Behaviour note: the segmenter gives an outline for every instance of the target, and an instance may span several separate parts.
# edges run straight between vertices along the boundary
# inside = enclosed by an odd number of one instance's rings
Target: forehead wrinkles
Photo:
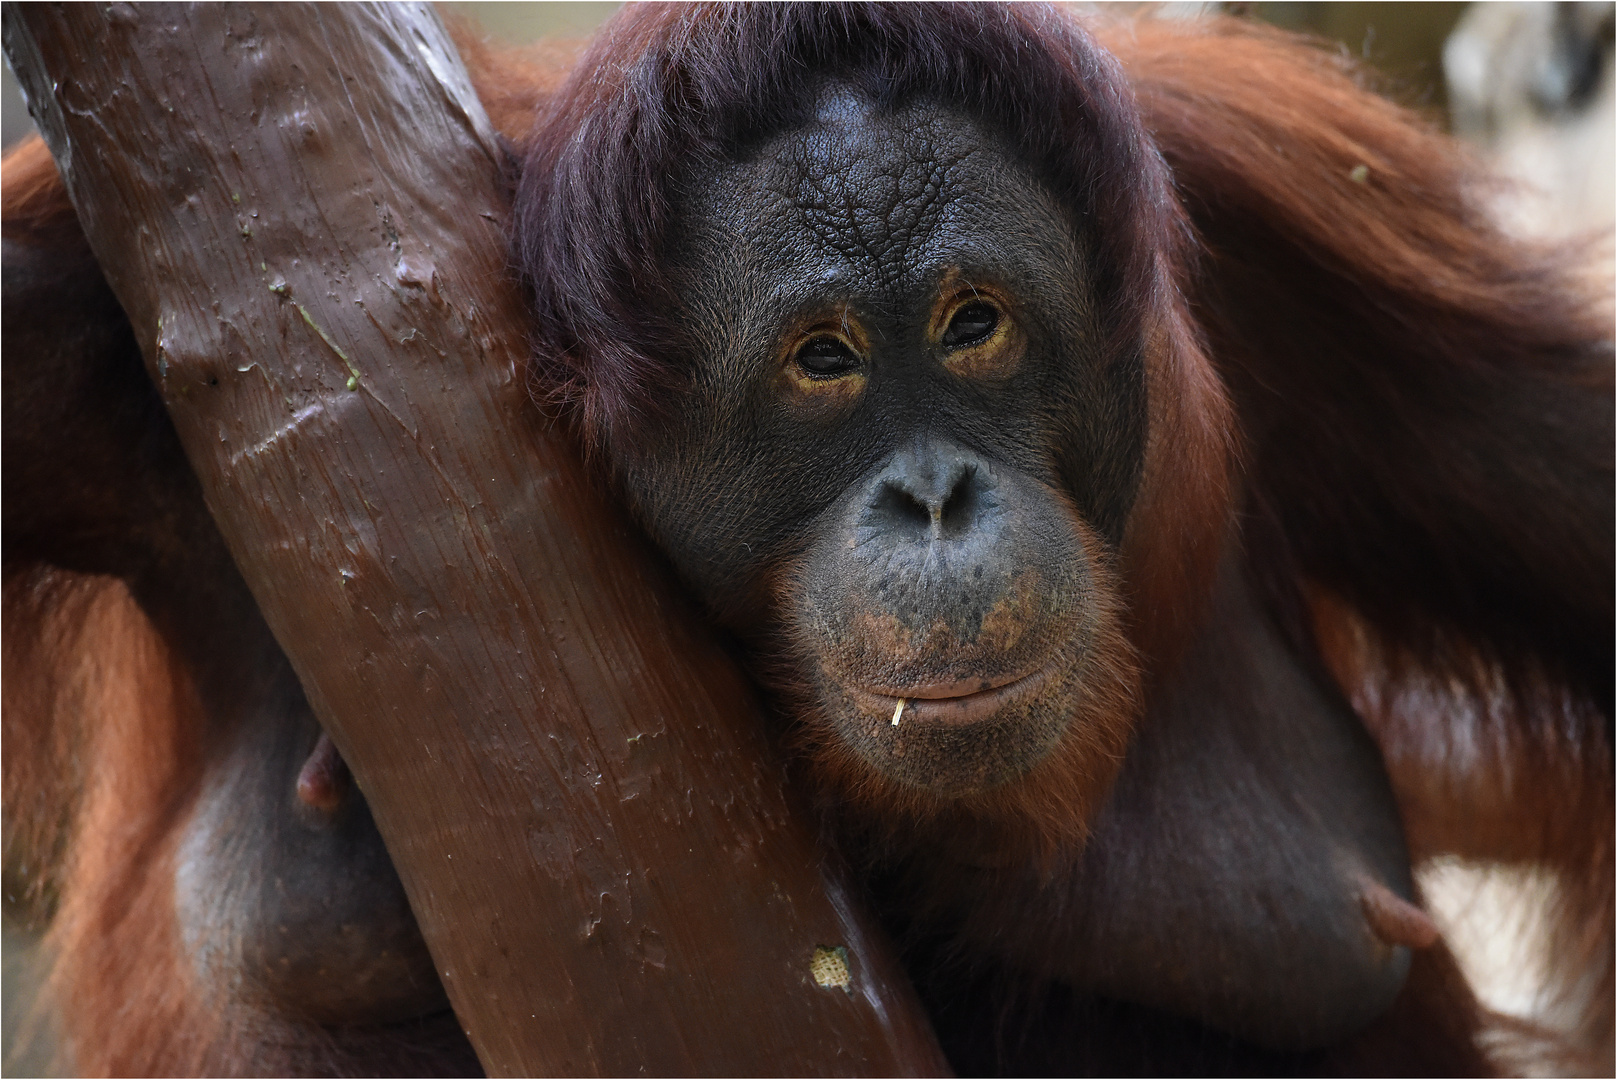
[[[835,98],[809,129],[788,136],[775,159],[778,169],[771,185],[807,232],[825,248],[875,271],[887,284],[899,280],[942,221],[949,205],[962,194],[958,181],[960,169],[974,150],[957,132],[950,132],[933,119],[904,124],[904,116],[876,118],[863,104]]]

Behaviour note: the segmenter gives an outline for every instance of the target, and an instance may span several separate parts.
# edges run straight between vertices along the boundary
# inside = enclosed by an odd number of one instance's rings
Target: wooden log
[[[238,566],[370,803],[456,1011],[490,1074],[936,1074],[946,1068],[906,979],[794,801],[783,766],[764,740],[755,696],[663,568],[525,396],[524,313],[504,249],[503,154],[438,18],[426,5],[5,5],[4,44]],[[825,948],[847,950],[847,979],[829,962]]]

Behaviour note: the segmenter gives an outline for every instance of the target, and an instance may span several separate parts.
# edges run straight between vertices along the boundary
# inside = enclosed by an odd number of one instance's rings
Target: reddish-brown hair
[[[660,390],[679,383],[677,331],[667,321],[676,304],[663,257],[670,184],[695,164],[735,153],[751,140],[806,122],[819,82],[830,76],[851,82],[879,107],[915,97],[928,97],[982,120],[1014,146],[1093,237],[1107,362],[1144,358],[1151,419],[1142,490],[1122,552],[1133,620],[1130,635],[1143,654],[1165,662],[1191,622],[1209,583],[1226,516],[1229,420],[1221,386],[1199,347],[1177,280],[1190,239],[1164,163],[1140,122],[1121,67],[1066,12],[1036,5],[756,5],[681,7],[648,4],[629,9],[605,28],[540,116],[529,145],[513,216],[514,243],[536,306],[535,364],[542,393],[577,404],[587,438],[632,437],[636,424],[654,422]]]
[[[1495,224],[1485,201],[1494,183],[1462,146],[1363,86],[1363,73],[1339,55],[1253,24],[1213,19],[1188,25],[1153,20],[1102,30],[1133,80],[1144,121],[1173,172],[1177,191],[1206,248],[1189,288],[1219,368],[1236,396],[1247,445],[1249,483],[1278,520],[1299,572],[1345,596],[1388,638],[1439,665],[1456,638],[1516,671],[1547,663],[1612,713],[1612,321],[1577,274],[1577,252],[1510,237]]]
[[[1149,20],[1097,28],[1131,76],[1145,125],[1173,171],[1177,195],[1200,235],[1202,257],[1187,286],[1215,360],[1239,407],[1245,458],[1246,545],[1275,610],[1293,609],[1297,639],[1320,653],[1382,746],[1417,858],[1446,853],[1547,867],[1559,874],[1551,927],[1551,1008],[1576,1038],[1536,1058],[1576,1072],[1612,1069],[1613,907],[1613,328],[1608,275],[1592,290],[1588,266],[1599,244],[1546,245],[1504,233],[1487,205],[1500,186],[1462,146],[1365,86],[1365,73],[1340,54],[1246,22]]]
[[[683,169],[802,119],[816,78],[840,74],[879,103],[922,94],[991,122],[1095,233],[1113,359],[1146,358],[1153,442],[1120,562],[1140,653],[1161,672],[1195,613],[1227,522],[1229,446],[1242,443],[1247,565],[1300,642],[1324,658],[1382,744],[1416,852],[1544,862],[1564,874],[1555,961],[1587,1055],[1573,1067],[1610,1071],[1612,958],[1612,490],[1610,313],[1583,292],[1566,256],[1506,238],[1487,220],[1482,176],[1455,145],[1362,87],[1351,64],[1283,37],[1226,21],[1146,22],[1098,30],[1113,60],[1066,13],[1042,7],[915,6],[627,7],[600,35],[553,97],[554,74],[465,45],[485,103],[508,134],[538,110],[516,212],[517,250],[537,305],[536,364],[545,392],[575,399],[589,433],[633,432],[678,372],[662,258],[668,183]],[[243,1040],[198,997],[172,918],[172,840],[199,777],[198,718],[190,680],[121,587],[102,580],[51,590],[28,572],[7,578],[5,811],[9,845],[65,858],[56,987],[104,1044],[77,1062],[80,1070],[120,1072],[264,1067],[229,1056]],[[1332,1059],[1339,1071],[1383,1066],[1429,1047],[1446,1021],[1468,1046],[1477,1020],[1457,974],[1420,957],[1400,1005]],[[74,217],[44,146],[35,140],[5,160],[5,236],[55,244]],[[86,664],[99,672],[97,688],[70,683]],[[64,852],[69,817],[88,840]],[[1240,430],[1224,402],[1226,385],[1240,404]],[[1086,792],[1051,791],[1048,807]]]
[[[675,306],[663,259],[669,184],[698,164],[733,153],[751,140],[807,122],[818,85],[829,75],[849,81],[880,106],[927,95],[987,121],[1023,152],[1055,194],[1093,229],[1098,243],[1099,291],[1114,353],[1139,353],[1144,323],[1171,287],[1154,257],[1176,232],[1168,175],[1137,122],[1122,71],[1073,21],[1045,8],[916,4],[887,6],[799,5],[635,6],[603,30],[538,122],[526,159],[513,219],[517,251],[536,303],[538,360],[546,380],[572,389],[582,401],[590,430],[611,429],[629,415],[650,411],[659,388],[678,378],[665,349],[674,335],[660,318]]]

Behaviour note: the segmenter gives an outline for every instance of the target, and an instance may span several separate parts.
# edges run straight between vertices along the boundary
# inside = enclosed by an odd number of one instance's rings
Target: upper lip
[[[905,704],[899,719],[941,724],[947,726],[965,726],[990,717],[1042,680],[1051,666],[1047,664],[1030,671],[1015,675],[959,680],[910,687],[901,691],[885,688],[878,690],[848,686],[847,691],[862,710],[873,715],[892,715],[901,699]]]
[[[988,677],[976,677],[931,683],[902,689],[878,688],[860,688],[871,694],[895,699],[902,698],[908,700],[944,700],[968,697],[1002,688],[1037,672],[1040,668],[1036,668],[1031,671]]]

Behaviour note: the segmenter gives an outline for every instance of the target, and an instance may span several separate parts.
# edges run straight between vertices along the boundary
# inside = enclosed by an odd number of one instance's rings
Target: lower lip
[[[849,687],[845,690],[862,712],[892,718],[901,700],[904,704],[899,723],[918,723],[948,727],[965,727],[990,718],[1012,703],[1037,688],[1045,679],[1049,668],[1042,668],[1030,674],[998,687],[976,693],[952,697],[902,697]]]

